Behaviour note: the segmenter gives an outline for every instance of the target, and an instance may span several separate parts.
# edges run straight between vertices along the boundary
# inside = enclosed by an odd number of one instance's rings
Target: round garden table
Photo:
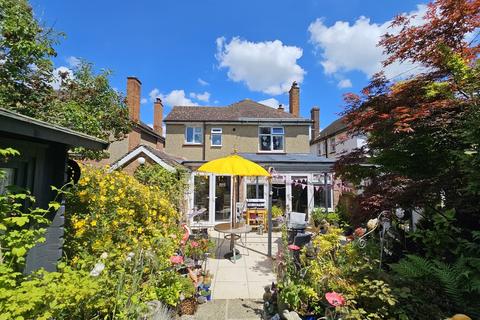
[[[233,262],[236,263],[236,259],[241,257],[240,253],[237,254],[237,250],[235,248],[236,239],[237,240],[241,239],[241,235],[245,233],[245,246],[247,241],[247,234],[252,231],[252,227],[244,223],[236,223],[234,226],[229,222],[225,223],[220,223],[214,226],[214,230],[220,233],[224,233],[224,239],[222,242],[225,240],[231,240],[231,252],[227,253],[224,257],[231,260],[233,257]]]

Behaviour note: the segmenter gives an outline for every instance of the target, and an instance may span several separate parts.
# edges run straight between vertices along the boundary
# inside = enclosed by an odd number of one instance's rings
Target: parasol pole
[[[268,178],[268,256],[272,258],[272,230],[273,226],[272,219],[272,197],[273,193],[272,184],[272,180],[271,176],[269,177]]]
[[[233,188],[232,195],[232,206],[231,215],[232,229],[236,228],[235,227],[236,221],[236,199],[235,201],[236,195],[236,183],[235,185],[236,178],[235,180],[236,176],[234,174],[232,177],[232,190]],[[233,250],[234,250],[234,246],[235,238],[234,240],[235,235],[232,235],[230,241],[230,249]]]

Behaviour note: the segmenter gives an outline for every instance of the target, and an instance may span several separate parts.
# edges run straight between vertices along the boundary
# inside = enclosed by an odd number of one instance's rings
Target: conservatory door
[[[226,222],[230,221],[231,217],[231,176],[215,176],[215,223],[222,222]]]
[[[210,199],[210,179],[209,175],[194,175],[194,191],[193,208],[194,212],[201,213],[197,215],[192,219],[194,223],[209,223]]]

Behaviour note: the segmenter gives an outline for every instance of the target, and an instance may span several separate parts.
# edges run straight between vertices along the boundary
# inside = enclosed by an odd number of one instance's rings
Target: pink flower
[[[192,240],[191,245],[193,248],[199,247],[199,243],[195,241],[193,241]]]
[[[355,236],[360,237],[362,237],[365,233],[366,232],[365,228],[359,227],[357,228],[356,228],[354,232]]]
[[[293,251],[297,251],[301,249],[299,246],[292,244],[290,245],[288,245],[288,249]]]
[[[173,255],[175,256],[171,256],[170,259],[171,263],[176,264],[182,264],[183,262],[183,257],[178,255]]]
[[[325,294],[325,296],[328,302],[333,306],[338,307],[336,306],[341,306],[345,304],[345,298],[340,294],[333,291],[334,292],[329,292]]]

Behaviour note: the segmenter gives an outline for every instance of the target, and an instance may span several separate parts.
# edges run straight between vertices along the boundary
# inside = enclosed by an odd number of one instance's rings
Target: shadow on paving
[[[263,308],[263,304],[261,300],[237,299],[231,300],[213,300],[199,306],[195,315],[191,316],[182,316],[181,320],[188,320],[192,319],[199,320],[237,320],[244,319],[253,320],[262,319]]]

